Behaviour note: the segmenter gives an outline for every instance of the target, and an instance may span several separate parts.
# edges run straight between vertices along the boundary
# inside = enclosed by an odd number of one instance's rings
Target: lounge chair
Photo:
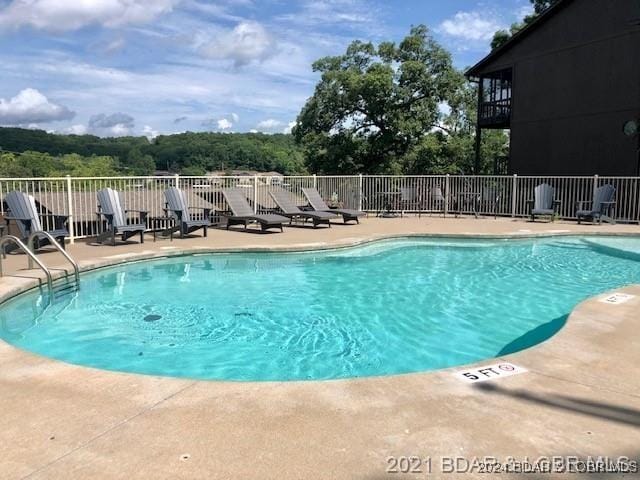
[[[309,219],[312,220],[314,228],[321,224],[326,224],[330,227],[330,220],[338,216],[334,213],[311,210],[302,210],[293,202],[290,193],[287,191],[282,190],[269,192],[271,196],[279,208],[283,215],[291,219],[298,218],[302,219],[305,221]]]
[[[600,225],[603,219],[609,222],[614,223],[612,212],[616,203],[615,199],[616,189],[611,184],[607,184],[595,189],[592,202],[582,201],[577,202],[576,209],[576,215],[579,225],[583,219],[590,219],[594,222],[597,220]],[[585,207],[590,204],[590,208]]]
[[[302,188],[302,191],[314,211],[321,212],[327,212],[342,215],[344,224],[354,219],[359,224],[359,217],[365,216],[365,212],[357,210],[340,208],[334,209],[330,209],[319,193],[316,188],[309,187],[311,188]]]
[[[222,193],[232,214],[227,217],[227,230],[231,226],[244,224],[245,230],[249,222],[256,222],[260,224],[262,232],[272,228],[278,228],[283,232],[283,223],[291,221],[286,217],[275,214],[256,214],[248,202],[244,190],[240,188],[233,188],[229,189],[223,189]]]
[[[199,229],[203,229],[203,236],[207,237],[207,230],[211,223],[210,218],[210,214],[211,208],[203,207],[189,207],[188,203],[183,191],[175,187],[165,190],[164,194],[167,204],[166,209],[177,219],[177,228],[180,232],[181,238]],[[203,219],[192,219],[190,211],[192,209],[203,210]]]
[[[119,192],[109,188],[97,191],[98,207],[97,215],[99,220],[104,217],[107,223],[107,230],[98,235],[98,242],[103,244],[105,240],[110,239],[113,246],[116,244],[116,235],[120,233],[122,242],[139,233],[140,243],[144,243],[144,233],[146,229],[146,223],[147,211],[133,210],[123,210]],[[139,223],[128,223],[126,215],[130,212],[139,213]]]
[[[535,187],[534,192],[534,200],[528,200],[527,203],[531,217],[531,221],[535,221],[536,216],[551,216],[551,221],[553,222],[558,211],[561,202],[554,199],[555,191],[551,185],[544,183]]]
[[[70,235],[66,226],[68,219],[68,215],[60,215],[49,213],[39,213],[33,196],[24,193],[19,191],[11,191],[4,198],[8,211],[4,218],[7,224],[7,231],[11,220],[15,221],[19,230],[21,239],[26,242],[29,236],[38,232],[45,232],[51,235],[60,245],[64,250],[65,246],[65,238]],[[42,247],[47,245],[51,242],[47,237],[36,235],[34,239],[33,248],[37,250]],[[51,219],[53,228],[45,230],[42,225],[40,217]]]

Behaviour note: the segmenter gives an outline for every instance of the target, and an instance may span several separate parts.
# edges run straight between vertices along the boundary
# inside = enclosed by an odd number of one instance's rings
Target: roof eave
[[[464,74],[468,78],[475,77],[479,77],[479,70],[486,64],[500,56],[504,52],[512,47],[516,43],[526,36],[534,29],[553,15],[559,10],[571,2],[573,0],[560,0],[550,7],[537,17],[533,21],[517,32],[502,45],[492,51],[473,66],[468,69]]]

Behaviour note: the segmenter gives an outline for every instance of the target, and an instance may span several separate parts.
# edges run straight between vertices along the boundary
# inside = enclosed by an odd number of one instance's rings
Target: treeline
[[[256,133],[230,134],[203,132],[159,136],[150,142],[146,137],[125,137],[103,138],[91,135],[64,135],[48,133],[44,131],[16,128],[0,128],[0,152],[2,156],[0,176],[55,176],[60,174],[78,176],[137,175],[149,175],[158,169],[185,175],[202,175],[209,171],[229,171],[233,169],[248,169],[262,171],[275,171],[285,174],[295,174],[306,173],[302,151],[295,143],[291,135],[269,135]]]

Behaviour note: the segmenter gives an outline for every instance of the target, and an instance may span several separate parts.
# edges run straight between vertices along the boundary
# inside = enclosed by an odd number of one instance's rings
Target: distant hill
[[[179,173],[197,175],[214,170],[250,169],[260,171],[274,171],[286,174],[306,173],[302,151],[295,143],[293,137],[287,134],[233,133],[192,132],[160,136],[151,141],[144,137],[124,137],[102,138],[91,135],[69,135],[53,134],[40,130],[13,128],[0,128],[0,150],[20,153],[28,151],[47,153],[53,156],[77,154],[83,157],[102,156],[112,157],[119,169],[125,172],[132,169],[139,173],[149,173],[156,169]]]

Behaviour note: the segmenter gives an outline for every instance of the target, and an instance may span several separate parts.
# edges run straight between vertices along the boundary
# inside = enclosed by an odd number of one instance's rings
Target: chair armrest
[[[148,214],[148,211],[144,210],[127,209],[126,211],[125,209],[125,214],[130,213],[138,213],[140,218],[141,223],[146,223],[147,218]]]
[[[41,217],[46,218],[44,217],[53,218],[54,226],[57,229],[61,229],[65,227],[69,218],[69,215],[59,214],[40,214]]]
[[[182,210],[174,210],[168,207],[165,208],[163,208],[164,213],[165,211],[166,216],[170,216],[167,214],[170,212],[176,215],[179,221],[182,217]]]
[[[207,207],[189,207],[190,210],[202,210],[203,212],[203,216],[206,220],[206,218],[210,218],[211,214],[210,213],[212,209],[213,208]]]

